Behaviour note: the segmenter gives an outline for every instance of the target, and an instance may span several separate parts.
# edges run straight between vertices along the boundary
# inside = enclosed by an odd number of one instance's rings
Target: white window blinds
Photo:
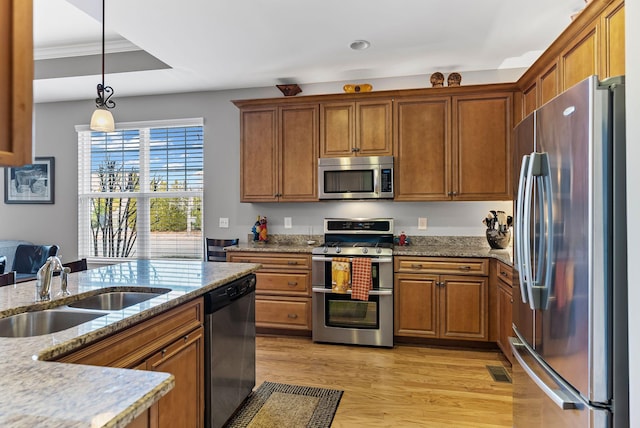
[[[132,258],[153,259],[167,258],[202,259],[203,134],[203,119],[185,119],[160,122],[119,124],[116,131],[108,133],[91,131],[78,125],[78,185],[79,193],[78,222],[79,256],[95,260]]]

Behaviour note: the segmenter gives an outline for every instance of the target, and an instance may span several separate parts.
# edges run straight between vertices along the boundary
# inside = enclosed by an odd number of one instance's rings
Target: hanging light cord
[[[114,92],[112,87],[108,86],[105,86],[104,82],[105,80],[105,47],[105,0],[103,0],[102,3],[102,82],[97,85],[97,92],[98,96],[95,101],[96,101],[96,107],[109,109],[115,107],[115,102],[111,100],[111,98]]]

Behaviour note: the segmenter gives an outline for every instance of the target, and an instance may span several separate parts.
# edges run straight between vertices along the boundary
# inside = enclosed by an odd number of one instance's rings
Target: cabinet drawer
[[[227,260],[230,262],[253,263],[257,263],[262,265],[262,270],[275,269],[310,269],[311,265],[310,255],[300,255],[296,254],[286,255],[272,255],[253,253],[239,253],[231,252],[227,254]]]
[[[430,273],[445,274],[468,275],[476,275],[487,276],[489,272],[489,260],[482,258],[462,258],[444,257],[440,258],[432,257],[406,257],[403,256],[394,258],[395,272],[406,273]]]
[[[311,298],[289,298],[285,297],[273,298],[266,296],[256,296],[256,327],[263,327],[307,330],[311,330]]]
[[[269,272],[259,272],[255,273],[257,278],[256,289],[257,294],[265,293],[268,294],[280,294],[293,295],[310,296],[310,273],[291,273]]]
[[[513,274],[512,267],[502,262],[498,261],[497,266],[497,274],[498,278],[502,280],[511,287],[511,286],[513,279]]]

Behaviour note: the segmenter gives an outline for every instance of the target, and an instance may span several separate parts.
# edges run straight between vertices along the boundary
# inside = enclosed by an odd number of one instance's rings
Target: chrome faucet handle
[[[70,293],[67,288],[68,288],[68,275],[71,271],[72,270],[68,267],[63,267],[61,275],[61,290],[59,293],[60,296],[66,296],[70,295]]]

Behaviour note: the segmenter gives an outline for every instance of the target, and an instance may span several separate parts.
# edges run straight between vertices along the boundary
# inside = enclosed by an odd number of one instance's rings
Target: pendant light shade
[[[110,86],[105,86],[104,82],[105,68],[105,0],[103,0],[102,3],[102,82],[97,85],[97,97],[95,100],[97,109],[94,112],[91,118],[90,129],[94,131],[107,132],[113,132],[115,129],[115,124],[113,114],[108,110],[115,107],[115,102],[110,99],[114,91]]]
[[[114,118],[111,112],[107,109],[97,108],[92,115],[91,119],[90,128],[91,130],[103,132],[113,132],[115,129],[115,125]]]

